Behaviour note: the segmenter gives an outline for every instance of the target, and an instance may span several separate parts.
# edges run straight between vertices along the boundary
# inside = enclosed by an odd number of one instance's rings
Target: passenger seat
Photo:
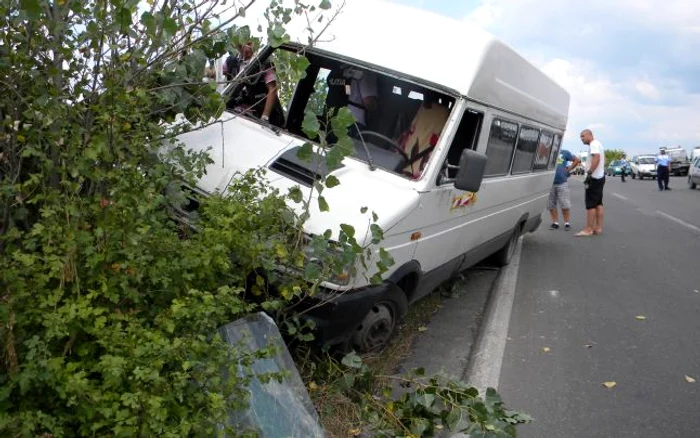
[[[415,179],[419,178],[431,154],[448,119],[450,111],[447,107],[436,102],[428,102],[423,103],[416,114],[408,130],[403,133],[399,139],[399,143],[412,161],[404,170],[405,173]]]

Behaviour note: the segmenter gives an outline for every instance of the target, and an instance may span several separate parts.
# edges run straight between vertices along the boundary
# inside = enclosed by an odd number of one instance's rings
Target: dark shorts
[[[589,186],[585,191],[585,203],[586,209],[593,209],[600,205],[603,205],[603,190],[605,183],[605,177],[601,177],[603,178],[597,179],[591,178]]]

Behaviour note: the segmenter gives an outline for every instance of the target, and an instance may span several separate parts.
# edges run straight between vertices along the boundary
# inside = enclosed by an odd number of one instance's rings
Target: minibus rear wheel
[[[390,284],[388,293],[374,304],[354,333],[352,337],[352,344],[361,352],[365,353],[382,351],[388,344],[394,333],[400,319],[406,312],[407,306],[407,299],[405,293],[396,285]]]

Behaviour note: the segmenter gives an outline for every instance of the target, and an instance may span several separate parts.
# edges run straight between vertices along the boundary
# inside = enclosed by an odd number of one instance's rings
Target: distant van
[[[568,116],[570,96],[564,89],[507,45],[485,32],[460,21],[380,0],[365,3],[365,8],[350,2],[319,43],[311,48],[292,41],[277,48],[265,47],[257,56],[264,60],[281,51],[297,56],[305,56],[309,63],[305,76],[297,84],[282,127],[273,129],[256,118],[235,112],[233,106],[241,87],[231,86],[225,92],[232,106],[221,117],[222,122],[179,138],[194,151],[214,146],[213,162],[194,190],[204,194],[225,191],[235,173],[266,165],[271,184],[283,192],[296,185],[308,196],[316,179],[331,173],[342,183],[323,192],[331,211],[320,212],[314,203],[305,231],[309,236],[322,235],[326,229],[337,230],[343,222],[354,226],[357,236],[369,236],[360,245],[371,242],[367,218],[359,212],[362,206],[376,212],[385,237],[380,246],[390,253],[395,263],[377,286],[366,281],[372,274],[359,269],[352,277],[325,283],[322,297],[328,301],[307,314],[316,322],[321,340],[327,344],[348,343],[362,352],[385,346],[408,306],[469,267],[490,256],[500,265],[509,264],[520,235],[536,230],[542,221]],[[354,140],[355,155],[344,159],[340,168],[331,172],[297,158],[297,150],[309,140],[301,128],[306,108],[326,99],[328,76],[340,71],[355,77],[375,75],[380,118]],[[399,142],[417,126],[437,132],[420,152],[405,149]]]
[[[700,146],[695,146],[690,155],[690,161],[693,162],[694,162],[695,158],[700,157]]]

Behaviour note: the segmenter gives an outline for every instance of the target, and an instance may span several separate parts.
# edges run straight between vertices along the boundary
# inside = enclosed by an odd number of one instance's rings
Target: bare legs
[[[604,207],[601,205],[599,205],[595,208],[586,210],[587,220],[586,228],[582,231],[586,233],[601,234],[603,230],[604,214]]]
[[[595,223],[596,227],[593,228],[593,231],[597,234],[601,234],[603,230],[604,214],[604,209],[603,205],[598,205],[595,209]]]

